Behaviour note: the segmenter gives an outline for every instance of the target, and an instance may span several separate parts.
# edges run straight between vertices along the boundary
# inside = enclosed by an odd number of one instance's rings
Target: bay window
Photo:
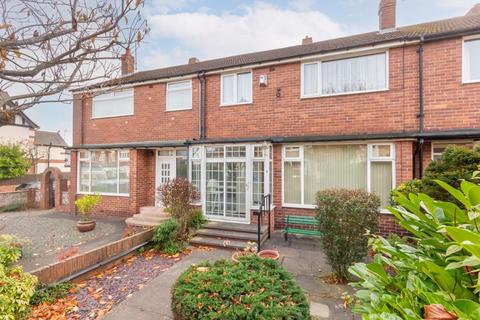
[[[463,58],[463,82],[475,82],[480,81],[480,39],[473,39],[464,41]]]
[[[383,208],[388,204],[390,191],[393,187],[394,161],[394,150],[392,144],[379,144],[365,145],[361,144],[339,145],[319,145],[287,146],[283,148],[283,203],[288,206],[315,206],[315,194],[321,190],[335,188],[358,189],[366,190],[376,193],[381,199]]]
[[[134,111],[134,104],[133,99],[134,95],[132,87],[131,89],[118,90],[98,95],[93,98],[92,113],[92,118],[100,118],[115,117],[122,116],[133,115]]]
[[[167,83],[166,100],[166,110],[169,111],[191,109],[192,107],[192,80],[184,81],[177,82]]]
[[[302,91],[302,97],[351,93],[385,90],[388,88],[388,61],[386,52],[347,58],[306,63],[302,65],[302,77],[301,81]]]
[[[251,103],[252,101],[252,72],[242,72],[238,73],[226,74],[221,76],[221,105],[229,105]]]
[[[81,193],[89,193],[112,194],[127,195],[129,192],[129,171],[130,167],[129,152],[124,150],[98,150],[94,151],[79,151],[79,162],[78,191]]]

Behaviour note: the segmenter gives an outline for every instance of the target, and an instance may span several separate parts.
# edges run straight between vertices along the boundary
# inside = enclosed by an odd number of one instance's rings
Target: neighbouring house
[[[35,133],[39,126],[32,121],[25,113],[19,111],[15,116],[10,123],[0,126],[0,144],[10,144],[21,145],[22,147],[26,147],[32,145]]]
[[[103,194],[100,213],[124,216],[135,215],[143,206],[156,206],[156,188],[169,178],[186,177],[201,190],[200,204],[207,219],[247,224],[255,221],[254,211],[265,194],[272,194],[275,228],[282,228],[286,214],[314,215],[315,192],[327,188],[360,188],[376,193],[382,200],[380,223],[383,233],[397,230],[392,216],[383,209],[388,203],[391,189],[402,182],[420,176],[428,162],[439,156],[447,145],[454,143],[473,145],[480,139],[480,4],[464,16],[409,26],[397,26],[395,20],[396,0],[381,0],[379,10],[379,30],[341,38],[315,42],[307,36],[300,45],[206,61],[190,58],[189,64],[139,72],[133,70],[133,58],[128,51],[122,58],[122,78],[74,90],[71,204],[76,197],[96,192]]]
[[[44,172],[46,168],[53,167],[60,169],[63,172],[70,172],[70,153],[67,144],[59,132],[53,132],[36,130],[34,137],[34,148],[32,156],[34,160],[34,167],[35,173],[40,173]]]

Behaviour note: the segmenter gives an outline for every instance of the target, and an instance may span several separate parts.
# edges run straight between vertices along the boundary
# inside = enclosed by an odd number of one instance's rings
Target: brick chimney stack
[[[396,25],[396,0],[380,0],[378,15],[379,15],[379,27],[380,31],[383,31],[391,29],[395,29]]]
[[[480,15],[480,3],[475,4],[467,13],[466,16]]]
[[[130,48],[127,48],[125,52],[121,57],[121,74],[122,76],[130,74],[134,72],[134,58],[131,53]]]
[[[308,36],[304,36],[306,37],[302,39],[302,45],[310,44],[314,42],[313,41],[312,37]]]
[[[195,57],[191,57],[190,59],[189,57],[188,64],[194,64],[199,62],[199,59]]]

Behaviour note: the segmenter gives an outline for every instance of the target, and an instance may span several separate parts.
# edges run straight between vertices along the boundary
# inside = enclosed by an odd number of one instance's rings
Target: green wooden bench
[[[315,217],[303,216],[287,215],[285,218],[285,229],[284,231],[285,241],[288,241],[288,234],[296,234],[312,236],[319,236],[321,235],[317,228],[318,222]],[[303,229],[299,228],[300,225],[305,226],[314,226],[314,229]]]

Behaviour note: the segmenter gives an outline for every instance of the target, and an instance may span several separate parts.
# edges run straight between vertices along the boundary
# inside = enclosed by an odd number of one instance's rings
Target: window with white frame
[[[119,90],[98,95],[93,98],[92,114],[92,118],[102,118],[122,116],[133,115],[134,111],[133,92],[133,88],[129,89]]]
[[[221,105],[232,105],[237,104],[252,103],[252,72],[244,72],[228,74],[221,75]]]
[[[354,144],[336,145],[326,144],[319,145],[285,146],[283,150],[283,203],[287,205],[311,206],[315,205],[315,195],[318,191],[333,188],[359,189],[366,190],[376,193],[381,199],[383,208],[388,204],[390,191],[393,187],[394,167],[394,149],[392,144],[374,144],[370,145]]]
[[[169,111],[191,109],[192,107],[192,80],[183,81],[167,83],[166,104],[166,110]]]
[[[78,190],[81,193],[119,194],[126,195],[129,193],[129,174],[130,166],[129,151],[125,150],[98,150],[94,151],[79,151],[79,161]]]
[[[473,148],[473,141],[458,141],[456,142],[432,142],[432,146],[431,150],[432,156],[432,160],[436,160],[440,159],[445,150],[450,147],[462,147],[469,148],[469,149]]]
[[[388,71],[387,52],[333,60],[329,60],[306,63],[302,64],[302,95],[303,97],[349,93],[373,91],[384,90],[388,88]]]
[[[463,78],[464,82],[473,82],[480,81],[480,39],[473,39],[464,41],[463,58]]]

